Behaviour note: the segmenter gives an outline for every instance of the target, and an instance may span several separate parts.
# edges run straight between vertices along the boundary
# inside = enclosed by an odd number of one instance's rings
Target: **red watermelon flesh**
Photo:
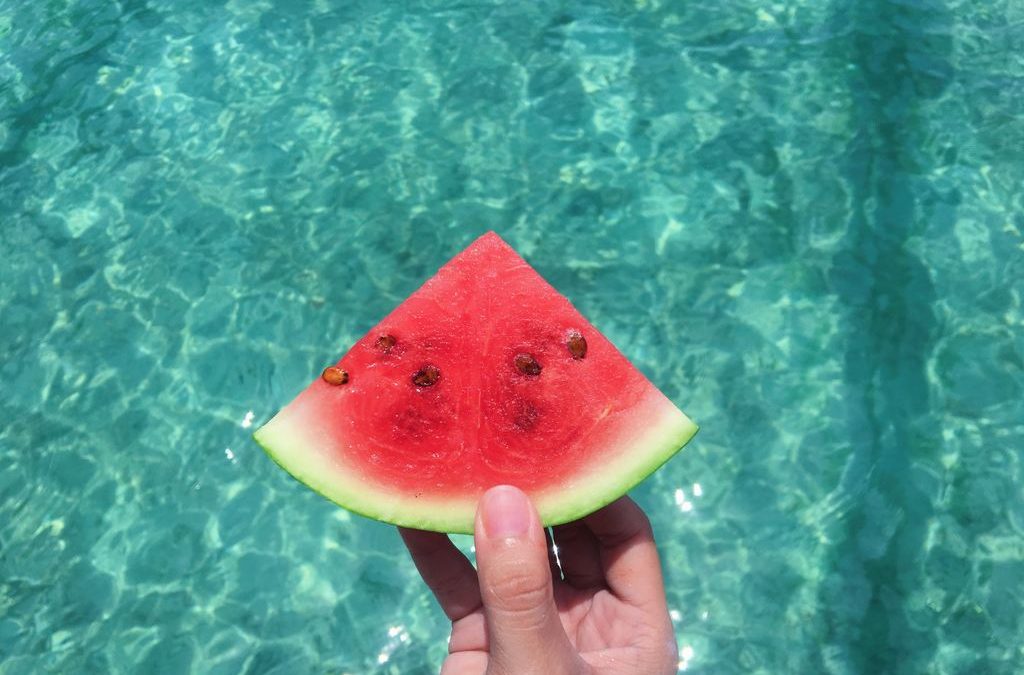
[[[531,495],[546,525],[574,520],[617,498],[661,465],[691,438],[698,428],[652,384],[564,298],[495,233],[487,233],[461,252],[358,342],[335,365],[347,376],[342,384],[337,370],[316,380],[254,436],[274,460],[301,481],[343,507],[386,522],[436,531],[471,532],[478,497],[491,485],[514,484]]]

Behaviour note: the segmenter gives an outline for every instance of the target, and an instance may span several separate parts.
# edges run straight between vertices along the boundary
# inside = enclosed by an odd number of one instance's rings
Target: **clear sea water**
[[[250,440],[251,432],[443,262],[487,228],[497,229],[704,427],[695,443],[633,493],[653,517],[686,673],[1021,673],[1024,658],[1024,6],[1008,0],[613,1],[601,2],[0,0],[0,673],[415,674],[435,672],[446,649],[446,626],[390,527],[348,515],[288,478]]]

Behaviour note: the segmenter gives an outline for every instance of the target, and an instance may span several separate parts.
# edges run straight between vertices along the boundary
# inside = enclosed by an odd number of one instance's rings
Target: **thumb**
[[[577,672],[577,657],[562,627],[553,597],[553,588],[544,532],[537,513],[525,494],[512,486],[498,486],[484,493],[478,508],[475,527],[475,541],[479,580],[487,627],[490,657],[488,675],[530,673],[559,674]]]

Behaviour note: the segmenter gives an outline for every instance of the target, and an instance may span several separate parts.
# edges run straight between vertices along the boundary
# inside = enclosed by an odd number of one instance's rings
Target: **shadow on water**
[[[837,581],[823,587],[819,603],[828,617],[823,658],[832,672],[917,672],[934,657],[938,642],[933,626],[916,625],[906,601],[923,586],[928,522],[935,510],[930,497],[912,480],[916,463],[939,450],[938,430],[920,423],[928,414],[927,362],[938,332],[933,306],[937,296],[925,265],[906,246],[908,239],[923,230],[914,180],[927,170],[913,146],[914,129],[926,123],[920,105],[944,92],[952,75],[949,9],[936,0],[909,3],[880,0],[872,2],[839,2],[833,20],[851,26],[850,38],[838,47],[847,51],[849,87],[853,93],[856,137],[849,142],[844,172],[854,194],[854,207],[842,252],[834,257],[830,281],[844,306],[845,330],[848,340],[844,371],[847,421],[852,448],[842,489],[863,494],[848,514],[829,563]]]

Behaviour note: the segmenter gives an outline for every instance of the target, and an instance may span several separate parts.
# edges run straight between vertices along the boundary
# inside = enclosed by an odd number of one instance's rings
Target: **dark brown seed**
[[[587,343],[582,334],[575,330],[569,332],[566,344],[569,352],[573,358],[578,360],[585,357],[587,350]]]
[[[525,353],[519,353],[514,358],[514,366],[520,373],[529,376],[538,376],[543,368],[532,355]]]
[[[375,342],[375,347],[379,350],[385,353],[390,353],[396,343],[396,339],[392,335],[386,334],[381,334]]]
[[[324,369],[322,373],[322,379],[327,383],[333,386],[339,386],[347,383],[349,379],[349,376],[346,370],[333,366]]]
[[[535,406],[530,403],[523,402],[518,406],[514,417],[513,422],[515,428],[524,431],[530,430],[535,426],[539,413]]]
[[[412,381],[416,386],[423,387],[433,386],[439,379],[441,374],[439,368],[433,365],[427,364],[412,376]]]

